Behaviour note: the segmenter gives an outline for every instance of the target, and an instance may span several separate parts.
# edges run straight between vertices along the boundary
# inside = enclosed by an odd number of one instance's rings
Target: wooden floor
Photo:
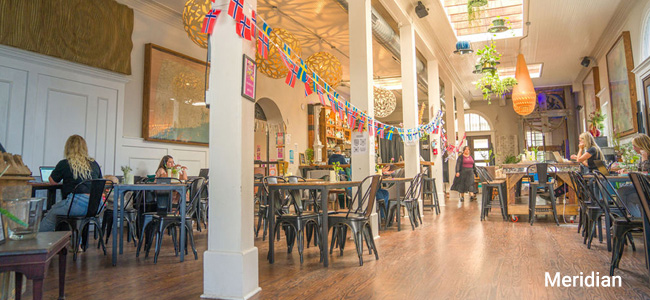
[[[588,251],[574,225],[557,226],[542,216],[532,228],[523,218],[517,223],[503,222],[495,211],[487,221],[479,222],[479,203],[458,203],[457,199],[448,199],[439,216],[425,210],[424,226],[412,231],[407,221],[401,232],[394,230],[382,231],[377,243],[380,257],[377,261],[366,252],[364,256],[364,266],[359,267],[353,243],[349,243],[342,258],[335,251],[326,270],[318,261],[318,249],[313,247],[305,251],[305,263],[300,265],[297,252],[287,254],[285,241],[276,244],[276,263],[271,265],[266,261],[267,243],[257,240],[261,292],[252,299],[572,299],[650,299],[650,291],[640,238],[635,239],[640,250],[635,253],[627,248],[617,274],[622,276],[623,288],[553,288],[544,286],[545,272],[559,272],[563,275],[577,275],[598,272],[602,275],[608,275],[610,255],[603,244],[596,242]],[[198,299],[203,289],[202,252],[207,248],[207,235],[195,232],[200,259],[180,263],[174,255],[169,240],[164,240],[163,250],[156,266],[151,259],[135,258],[135,248],[129,245],[115,268],[110,265],[110,256],[104,256],[95,248],[81,254],[76,263],[69,259],[66,292],[66,299]],[[57,264],[51,264],[45,284],[46,299],[57,299]],[[27,292],[27,299],[31,299],[31,292]]]

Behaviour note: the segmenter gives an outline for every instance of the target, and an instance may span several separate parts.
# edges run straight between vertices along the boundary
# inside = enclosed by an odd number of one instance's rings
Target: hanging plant
[[[496,43],[492,42],[489,44],[484,46],[484,48],[477,50],[477,54],[479,57],[478,64],[482,66],[484,72],[494,70],[495,67],[499,62],[501,58],[501,54],[496,51]]]
[[[484,7],[488,4],[488,0],[469,0],[467,5],[468,21],[471,24],[473,24],[479,19]]]
[[[501,79],[495,66],[499,63],[502,55],[496,51],[496,43],[492,42],[483,48],[478,50],[477,54],[479,57],[478,64],[482,66],[482,77],[476,82],[476,88],[482,91],[483,99],[488,100],[488,104],[491,104],[490,96],[493,95],[501,97],[511,90],[513,86],[517,84],[516,79],[510,77]]]

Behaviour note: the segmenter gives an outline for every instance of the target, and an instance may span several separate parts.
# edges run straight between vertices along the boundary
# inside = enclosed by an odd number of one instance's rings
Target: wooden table
[[[327,206],[329,190],[359,186],[362,181],[349,181],[331,182],[321,181],[319,182],[310,182],[288,183],[269,184],[268,187],[271,198],[268,202],[269,208],[269,250],[267,258],[271,264],[274,263],[275,222],[275,195],[274,191],[285,190],[303,190],[307,189],[321,192],[321,237],[320,241],[322,250],[321,257],[325,267],[329,267],[328,256],[328,208]]]
[[[387,184],[391,183],[396,184],[396,192],[397,190],[396,198],[398,207],[397,210],[397,221],[398,231],[401,231],[401,210],[402,200],[400,199],[401,195],[401,188],[402,184],[399,183],[402,183],[411,182],[413,178],[396,178],[388,177],[382,179],[382,184]],[[387,228],[388,222],[386,219],[386,223],[384,228]],[[386,211],[386,218],[388,218],[388,211]],[[387,210],[389,210],[389,207],[387,207]],[[387,206],[389,206],[388,203]]]
[[[33,299],[38,300],[42,299],[43,293],[43,281],[45,273],[50,261],[55,254],[59,255],[59,299],[64,299],[65,276],[66,270],[66,257],[67,251],[66,247],[69,243],[71,235],[70,231],[60,231],[58,232],[41,232],[33,239],[17,241],[7,239],[5,243],[0,246],[0,272],[12,271],[16,272],[15,289],[15,299],[20,300],[22,292],[22,275],[24,275],[29,279],[33,280]]]
[[[113,246],[111,250],[112,254],[112,265],[116,267],[117,259],[117,240],[119,234],[119,254],[123,254],[123,222],[118,222],[118,215],[120,220],[124,220],[124,213],[125,205],[124,196],[125,192],[130,191],[176,191],[180,194],[179,209],[180,216],[186,216],[186,196],[187,186],[184,184],[156,184],[152,183],[150,184],[116,184],[113,191],[115,196],[119,202],[119,208],[118,213],[113,212],[113,225],[112,229],[113,241]],[[184,262],[185,248],[186,226],[180,226],[180,261]]]
[[[35,192],[38,190],[47,190],[47,210],[49,210],[56,202],[56,191],[61,189],[62,188],[62,184],[53,184],[45,182],[40,183],[36,182],[30,182],[29,184],[32,188],[32,192],[31,196],[35,198]]]
[[[300,164],[299,169],[303,178],[307,178],[308,172],[308,171],[317,170],[329,170],[327,169],[333,170],[333,165],[324,164],[322,165],[301,165]],[[349,164],[341,164],[338,166],[344,169],[352,166]]]
[[[503,172],[506,176],[507,190],[507,210],[510,215],[529,215],[529,207],[528,203],[517,203],[516,188],[523,177],[528,176],[525,169],[530,165],[536,164],[530,161],[529,163],[507,164],[503,164]],[[563,181],[568,187],[568,192],[566,195],[567,200],[561,211],[557,211],[558,214],[571,215],[578,215],[579,206],[577,200],[574,188],[571,183],[569,172],[574,171],[580,171],[580,164],[575,161],[570,163],[562,163],[548,164],[557,167],[558,188]],[[547,212],[541,212],[535,214],[552,214],[552,210]],[[550,205],[541,205],[540,208],[550,208]]]

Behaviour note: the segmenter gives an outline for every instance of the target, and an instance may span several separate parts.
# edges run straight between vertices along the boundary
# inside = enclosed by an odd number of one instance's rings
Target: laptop
[[[557,151],[553,151],[552,153],[555,159],[558,163],[566,162],[570,162],[570,161],[561,156],[559,152]]]
[[[202,177],[206,179],[208,179],[209,173],[209,168],[203,168],[205,169],[200,169],[200,171],[198,177]]]
[[[41,178],[41,182],[49,182],[49,178],[55,167],[45,166],[40,166],[39,169]]]
[[[602,160],[594,160],[594,164],[597,168],[599,172],[605,175],[609,175],[610,174],[609,170]]]

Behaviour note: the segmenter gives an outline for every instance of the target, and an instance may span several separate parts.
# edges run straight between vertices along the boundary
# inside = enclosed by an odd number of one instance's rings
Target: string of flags
[[[446,135],[443,128],[442,111],[438,111],[434,119],[427,124],[418,126],[414,128],[399,128],[381,122],[370,116],[347,101],[316,73],[310,70],[302,59],[279,37],[281,45],[276,44],[269,38],[273,30],[261,17],[257,16],[256,12],[248,3],[246,6],[250,12],[250,19],[244,11],[245,0],[229,0],[228,14],[236,23],[236,33],[241,37],[250,41],[255,39],[257,44],[257,51],[261,57],[267,60],[271,46],[276,47],[279,51],[282,60],[289,71],[284,82],[293,88],[298,81],[303,83],[306,96],[316,93],[322,106],[328,106],[344,120],[346,115],[350,129],[359,131],[368,130],[370,136],[376,136],[391,140],[396,133],[407,143],[415,143],[424,135],[441,134],[441,148],[442,152],[454,153],[462,143],[457,147],[453,145],[448,145]],[[214,29],[214,25],[222,10],[212,8],[204,18],[202,31],[210,36]],[[295,62],[291,56],[297,57]]]

